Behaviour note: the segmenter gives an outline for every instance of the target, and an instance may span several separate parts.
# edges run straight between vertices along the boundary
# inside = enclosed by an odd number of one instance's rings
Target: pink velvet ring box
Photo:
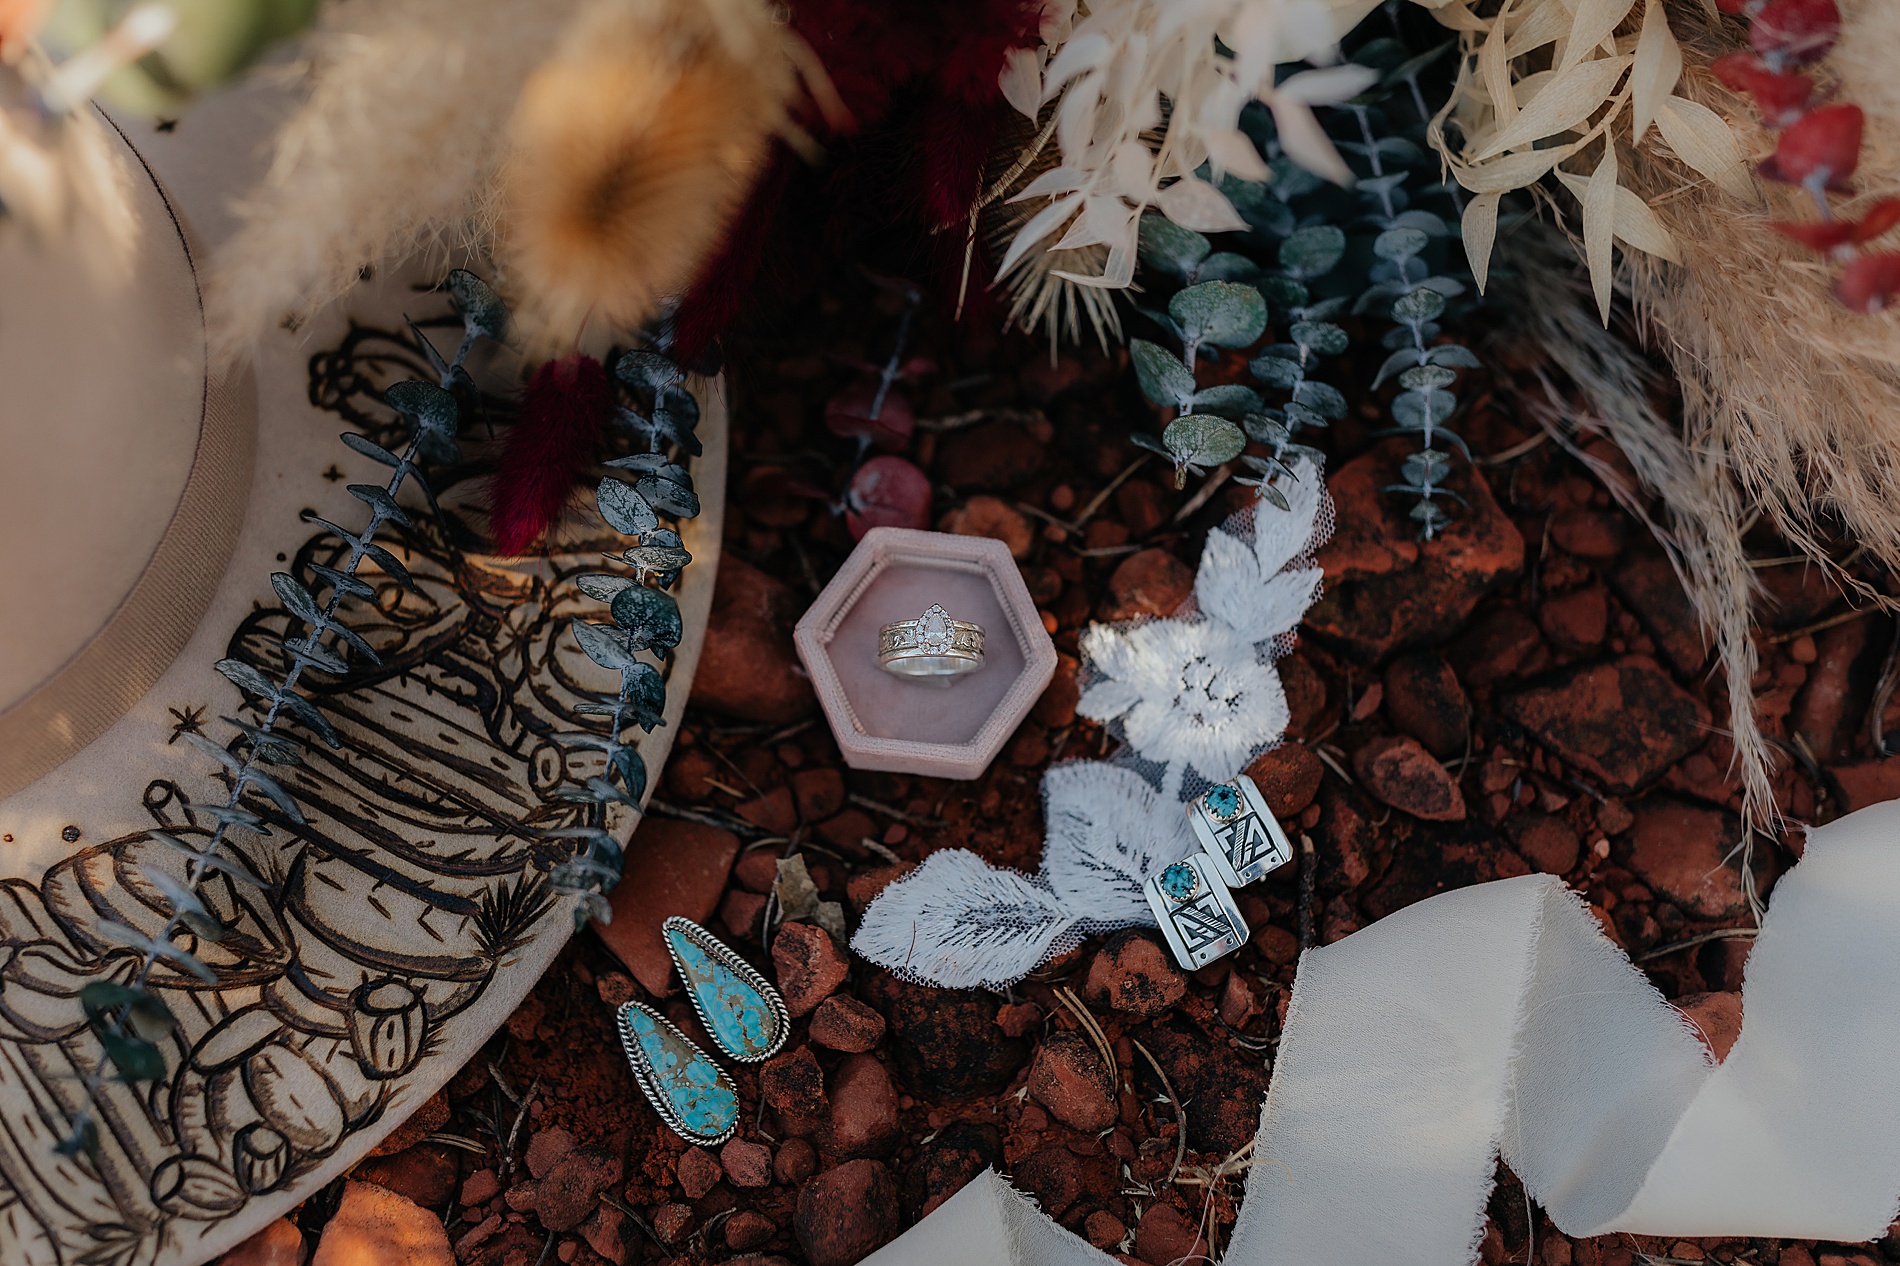
[[[967,779],[979,777],[1028,714],[1053,676],[1058,657],[1013,559],[1004,543],[986,538],[882,527],[871,529],[796,626],[795,643],[846,763],[854,768]],[[893,675],[878,663],[879,629],[889,622],[918,619],[934,603],[953,619],[978,624],[985,630],[985,661],[982,668],[945,681],[922,681]]]

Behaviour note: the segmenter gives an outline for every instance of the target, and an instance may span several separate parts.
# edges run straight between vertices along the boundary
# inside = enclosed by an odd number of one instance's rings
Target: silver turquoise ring
[[[942,606],[933,604],[919,618],[884,624],[879,631],[878,662],[883,669],[899,676],[914,678],[951,678],[981,669],[984,662],[985,631],[978,624],[951,619]]]

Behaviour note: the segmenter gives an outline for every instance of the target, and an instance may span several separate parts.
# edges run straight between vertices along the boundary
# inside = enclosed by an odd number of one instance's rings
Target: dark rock
[[[920,1149],[920,1157],[910,1166],[905,1179],[905,1205],[908,1216],[914,1221],[933,1211],[986,1169],[1001,1164],[1003,1153],[1000,1132],[992,1125],[957,1122],[945,1127]]]
[[[1696,1029],[1718,1061],[1724,1060],[1740,1034],[1743,1022],[1742,995],[1738,992],[1701,992],[1682,996],[1674,1004]]]
[[[1441,764],[1415,739],[1408,736],[1388,736],[1364,745],[1353,754],[1353,770],[1369,793],[1387,805],[1422,819],[1437,821],[1459,821],[1466,816],[1466,806],[1460,788]]]
[[[535,1182],[534,1210],[543,1227],[554,1232],[576,1228],[595,1208],[601,1193],[619,1182],[622,1175],[622,1161],[619,1155],[599,1148],[583,1147],[574,1150],[553,1166],[546,1176]]]
[[[718,828],[682,820],[650,816],[642,821],[627,848],[624,876],[611,897],[614,917],[610,923],[595,922],[589,925],[649,993],[664,997],[676,989],[672,962],[662,939],[661,926],[666,918],[677,914],[704,924],[717,906],[739,846],[738,836]]]
[[[799,1192],[794,1223],[796,1236],[812,1266],[852,1266],[893,1238],[898,1228],[895,1185],[884,1165],[872,1159],[851,1160],[812,1179]]]
[[[1498,607],[1476,622],[1472,628],[1451,650],[1451,660],[1462,680],[1473,688],[1480,688],[1511,678],[1539,672],[1550,664],[1550,654],[1538,628],[1523,612],[1511,607]]]
[[[752,894],[769,894],[773,889],[777,876],[778,853],[770,847],[761,847],[740,853],[732,869],[732,878],[742,887]]]
[[[773,1174],[773,1155],[770,1148],[762,1144],[735,1138],[726,1143],[720,1153],[721,1166],[728,1181],[737,1188],[761,1188],[771,1185]]]
[[[776,983],[793,1018],[809,1014],[841,986],[849,975],[850,959],[823,928],[803,923],[787,923],[782,925],[772,943],[772,956],[776,972]]]
[[[803,605],[787,584],[727,552],[720,561],[707,634],[692,684],[691,701],[747,721],[783,726],[817,711],[817,699],[792,647],[791,630]]]
[[[1207,1259],[1209,1248],[1196,1223],[1169,1204],[1157,1202],[1144,1213],[1136,1228],[1136,1249],[1141,1260],[1154,1266],[1173,1266],[1177,1263]]]
[[[1739,819],[1727,812],[1654,795],[1636,806],[1628,866],[1644,883],[1697,919],[1719,920],[1739,915],[1747,906],[1740,873],[1735,863],[1725,860],[1741,839]]]
[[[1080,689],[1077,678],[1080,662],[1073,656],[1059,653],[1057,667],[1048,685],[1032,711],[1032,719],[1049,728],[1060,729],[1073,723],[1079,701]]]
[[[1812,623],[1841,599],[1841,589],[1820,565],[1798,564],[1756,569],[1753,574],[1759,588],[1754,605],[1757,618],[1773,629],[1784,631],[1799,628]]]
[[[1323,783],[1318,800],[1321,810],[1318,833],[1316,886],[1320,892],[1336,893],[1354,890],[1373,875],[1378,868],[1383,847],[1378,829],[1374,824],[1375,811],[1367,798],[1358,789],[1333,778]]]
[[[574,1150],[577,1140],[569,1130],[558,1128],[537,1130],[531,1137],[524,1155],[525,1162],[531,1176],[537,1179],[544,1177],[564,1158]]]
[[[853,1053],[867,1052],[874,1048],[886,1032],[886,1022],[878,1012],[847,994],[836,994],[826,999],[813,1012],[809,1030],[811,1042],[829,1049]]]
[[[994,1023],[999,1003],[995,996],[980,990],[950,990],[907,984],[884,972],[877,972],[864,984],[863,996],[886,1016],[898,1076],[910,1091],[928,1099],[961,1099],[1005,1085],[1028,1058],[1025,1042],[1007,1037]]]
[[[368,1154],[372,1158],[388,1157],[407,1150],[422,1142],[427,1135],[441,1130],[448,1122],[451,1110],[446,1090],[440,1090],[426,1100]]]
[[[1262,1013],[1258,992],[1241,972],[1230,972],[1224,983],[1218,1011],[1223,1023],[1236,1030],[1244,1030],[1251,1021]]]
[[[959,490],[978,488],[1000,489],[1013,487],[1025,481],[1041,469],[1045,460],[1045,448],[1015,422],[998,420],[947,434],[938,445],[936,469],[942,481]]]
[[[791,784],[800,819],[808,823],[814,823],[829,819],[845,806],[847,791],[842,773],[833,767],[819,767],[800,770],[792,775]]]
[[[1575,830],[1562,818],[1544,814],[1531,814],[1512,819],[1510,829],[1517,852],[1536,870],[1545,874],[1566,875],[1575,867],[1581,857],[1581,842]]]
[[[739,817],[769,833],[780,836],[789,835],[798,824],[799,819],[791,788],[781,785],[738,805],[735,811]]]
[[[1166,948],[1154,936],[1133,930],[1124,930],[1113,935],[1092,960],[1086,977],[1085,994],[1091,1004],[1138,1016],[1157,1016],[1179,1003],[1186,993],[1187,979],[1174,965]]]
[[[1060,1121],[1080,1131],[1094,1134],[1115,1123],[1117,1111],[1113,1078],[1093,1044],[1080,1032],[1057,1032],[1044,1041],[1032,1061],[1027,1086],[1030,1095]]]
[[[844,1158],[889,1155],[899,1140],[898,1095],[887,1070],[873,1055],[856,1053],[842,1060],[832,1078],[829,1092],[830,1114],[820,1140],[827,1155]]]
[[[1105,1210],[1099,1210],[1088,1215],[1084,1225],[1084,1235],[1095,1248],[1107,1250],[1120,1243],[1127,1233],[1127,1228],[1120,1218]]]
[[[1861,618],[1827,629],[1816,636],[1817,662],[1809,668],[1806,683],[1796,697],[1788,722],[1791,730],[1805,736],[1816,758],[1824,764],[1845,758],[1851,753],[1854,736],[1863,721],[1879,668],[1873,663],[1862,664],[1872,640],[1871,619]]]
[[[1524,727],[1567,763],[1588,772],[1613,792],[1630,793],[1651,781],[1704,743],[1711,717],[1703,704],[1678,686],[1651,658],[1631,655],[1615,662],[1576,666],[1560,670],[1501,697],[1498,708],[1506,718]]]
[[[786,1133],[793,1135],[808,1135],[818,1128],[829,1108],[822,1071],[809,1047],[801,1045],[766,1062],[759,1071],[760,1096],[778,1115]]]
[[[1667,661],[1687,678],[1699,673],[1707,659],[1709,646],[1694,608],[1668,558],[1656,550],[1633,551],[1623,557],[1607,577],[1623,606],[1636,617]]]
[[[1325,767],[1318,757],[1304,745],[1296,742],[1287,742],[1260,755],[1244,771],[1258,786],[1270,810],[1276,817],[1284,819],[1295,817],[1312,802],[1324,777]]]
[[[1442,656],[1429,652],[1418,652],[1394,658],[1383,672],[1384,711],[1398,729],[1419,741],[1432,755],[1442,761],[1455,758],[1463,752],[1466,741],[1468,700],[1455,672]]]
[[[1458,508],[1449,527],[1434,541],[1418,542],[1405,499],[1386,492],[1385,486],[1402,482],[1397,469],[1414,445],[1389,441],[1338,468],[1329,481],[1338,516],[1338,528],[1317,557],[1325,573],[1325,593],[1306,615],[1305,626],[1355,660],[1371,664],[1404,647],[1441,641],[1456,632],[1486,593],[1521,574],[1524,549],[1522,536],[1493,498],[1480,473],[1460,462],[1450,487],[1470,503]]]
[[[1164,616],[1172,614],[1193,592],[1195,572],[1165,549],[1149,548],[1131,555],[1120,563],[1110,577],[1109,588],[1114,605],[1107,615],[1109,619],[1131,619],[1143,616]]]
[[[1138,539],[1145,537],[1159,529],[1167,520],[1178,497],[1149,480],[1132,478],[1115,491],[1116,508],[1132,536]]]
[[[1615,510],[1584,507],[1572,507],[1559,510],[1551,518],[1548,529],[1552,541],[1566,552],[1577,557],[1596,559],[1614,558],[1622,549],[1627,529],[1625,518]]]
[[[1591,586],[1546,600],[1539,608],[1538,621],[1544,633],[1557,648],[1573,654],[1589,652],[1601,646],[1608,632],[1608,597],[1602,588]]]
[[[758,936],[761,921],[768,899],[760,894],[733,888],[728,890],[720,904],[719,917],[726,929],[736,940],[754,940]]]
[[[1161,1065],[1176,1096],[1187,1108],[1189,1149],[1227,1154],[1244,1146],[1256,1133],[1269,1078],[1259,1056],[1244,1056],[1225,1040],[1218,1040],[1180,1021],[1162,1021],[1131,1036],[1143,1043]],[[1136,1092],[1144,1101],[1166,1097],[1164,1088],[1145,1059],[1135,1059]],[[1171,1109],[1157,1108],[1159,1119],[1166,1120]]]
[[[803,1181],[816,1171],[818,1158],[815,1148],[803,1138],[792,1138],[780,1145],[773,1159],[773,1175],[781,1185],[793,1185]]]
[[[392,1156],[370,1158],[359,1165],[352,1173],[353,1178],[378,1185],[399,1194],[426,1209],[441,1209],[456,1194],[460,1176],[459,1162],[453,1151],[439,1144],[420,1143]]]
[[[1844,812],[1849,812],[1877,803],[1900,798],[1900,758],[1866,760],[1832,766],[1826,772],[1838,795]]]
[[[711,1153],[700,1147],[692,1147],[679,1157],[676,1169],[677,1178],[689,1201],[699,1201],[723,1178],[723,1171],[718,1161]]]
[[[609,1262],[619,1266],[638,1261],[643,1237],[636,1223],[614,1205],[602,1202],[578,1229],[580,1235],[594,1251]]]
[[[693,1223],[693,1212],[689,1205],[670,1203],[655,1210],[650,1220],[661,1240],[669,1244],[680,1242]]]
[[[1276,665],[1287,700],[1290,716],[1288,735],[1295,738],[1311,738],[1322,727],[1327,704],[1327,689],[1325,681],[1305,656],[1297,652],[1280,659]]]
[[[1044,1212],[1059,1220],[1084,1193],[1086,1185],[1082,1161],[1060,1142],[1047,1144],[1017,1162],[1010,1175],[1012,1185],[1034,1197]]]
[[[459,1203],[465,1207],[482,1205],[500,1194],[501,1189],[497,1172],[490,1167],[474,1171],[463,1183],[458,1198]]]
[[[763,1246],[777,1233],[777,1227],[769,1218],[754,1210],[740,1210],[727,1220],[724,1230],[727,1245],[737,1251],[744,1251]]]

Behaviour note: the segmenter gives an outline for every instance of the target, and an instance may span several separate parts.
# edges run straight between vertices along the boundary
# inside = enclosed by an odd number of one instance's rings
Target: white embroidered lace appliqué
[[[991,866],[966,849],[935,852],[912,874],[886,888],[867,910],[851,946],[859,955],[913,981],[948,987],[1005,986],[1092,933],[1154,922],[1141,888],[1148,875],[1196,849],[1181,803],[1211,783],[1231,778],[1282,736],[1290,716],[1275,660],[1292,648],[1292,632],[1319,592],[1321,574],[1311,555],[1330,536],[1332,507],[1318,466],[1302,461],[1295,480],[1281,485],[1290,505],[1285,512],[1259,502],[1208,534],[1189,609],[1165,618],[1088,629],[1082,640],[1084,687],[1077,710],[1109,725],[1125,744],[1113,761],[1074,761],[1048,769],[1043,780],[1046,843],[1037,875]]]

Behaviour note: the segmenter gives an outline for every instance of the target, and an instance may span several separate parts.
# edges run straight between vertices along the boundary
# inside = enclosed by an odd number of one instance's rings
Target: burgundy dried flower
[[[1852,105],[1832,105],[1813,110],[1787,127],[1780,136],[1773,159],[1764,164],[1763,175],[1801,185],[1817,184],[1832,189],[1843,189],[1857,168],[1865,117],[1860,107]]]
[[[1812,61],[1824,55],[1835,44],[1840,28],[1840,15],[1834,0],[1773,0],[1755,14],[1750,30],[1750,42],[1758,52],[1799,63]]]
[[[545,363],[536,371],[523,396],[519,419],[507,434],[498,468],[489,485],[490,533],[498,553],[512,557],[527,552],[559,518],[580,478],[598,454],[614,402],[613,392],[606,370],[598,360],[576,353]]]

